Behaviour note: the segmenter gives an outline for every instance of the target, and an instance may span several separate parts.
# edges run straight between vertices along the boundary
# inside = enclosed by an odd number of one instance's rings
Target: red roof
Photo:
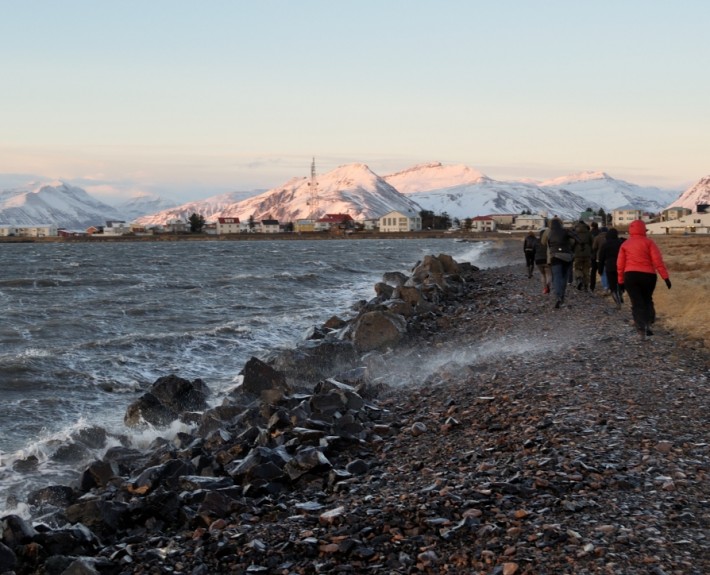
[[[217,221],[221,224],[236,224],[240,223],[240,221],[238,217],[237,218],[231,217],[219,217]]]
[[[320,223],[343,223],[341,222],[352,220],[352,217],[348,214],[327,214],[321,218],[317,220]]]
[[[493,218],[490,216],[477,216],[473,218],[472,217],[472,221],[493,221]]]

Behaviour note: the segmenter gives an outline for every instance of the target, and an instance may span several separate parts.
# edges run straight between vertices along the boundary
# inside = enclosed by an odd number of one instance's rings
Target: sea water
[[[488,242],[458,243],[451,239],[352,240],[21,243],[0,244],[0,499],[0,516],[13,511],[27,516],[26,494],[45,485],[72,483],[91,459],[97,459],[112,442],[92,448],[91,443],[75,441],[85,430],[96,430],[129,439],[135,446],[146,446],[154,435],[174,433],[177,429],[134,433],[122,424],[126,408],[158,378],[172,374],[191,380],[201,378],[211,390],[211,404],[220,403],[225,391],[234,385],[246,361],[274,349],[294,346],[310,327],[321,324],[334,314],[347,319],[356,301],[375,297],[373,286],[388,271],[408,272],[424,255],[445,253],[485,268],[496,265]]]

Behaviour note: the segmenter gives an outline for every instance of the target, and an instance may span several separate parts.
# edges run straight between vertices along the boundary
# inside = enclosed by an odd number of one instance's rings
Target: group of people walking
[[[532,277],[535,266],[540,272],[544,295],[553,292],[555,299],[554,308],[560,308],[565,300],[567,286],[574,282],[578,291],[595,291],[597,274],[604,290],[611,294],[617,306],[622,306],[624,291],[631,301],[632,315],[637,332],[644,337],[653,335],[651,327],[655,320],[653,297],[658,275],[665,281],[667,288],[671,289],[671,282],[659,248],[647,235],[645,223],[641,220],[635,220],[628,226],[629,239],[621,238],[617,229],[601,227],[594,223],[590,226],[581,220],[572,228],[565,228],[559,218],[555,217],[550,221],[550,225],[536,234],[531,230],[523,242],[528,279]]]

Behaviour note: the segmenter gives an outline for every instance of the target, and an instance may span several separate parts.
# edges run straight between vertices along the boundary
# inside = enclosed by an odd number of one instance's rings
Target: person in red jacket
[[[665,282],[668,289],[671,289],[671,282],[660,251],[656,243],[646,237],[646,226],[642,220],[634,220],[629,227],[629,238],[621,244],[617,259],[617,272],[619,286],[625,289],[631,300],[633,321],[640,336],[647,336],[654,335],[649,326],[655,322],[655,310],[652,297],[656,285],[658,273]]]

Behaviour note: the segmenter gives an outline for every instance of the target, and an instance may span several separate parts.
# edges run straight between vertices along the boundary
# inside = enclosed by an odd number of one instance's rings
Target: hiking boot
[[[562,301],[559,297],[556,301],[555,305],[555,309],[559,309],[562,303]]]
[[[646,328],[645,333],[646,336],[652,336],[654,335],[652,330],[650,328]]]
[[[550,292],[550,288],[549,286],[545,286],[543,289],[543,294],[549,294]]]

